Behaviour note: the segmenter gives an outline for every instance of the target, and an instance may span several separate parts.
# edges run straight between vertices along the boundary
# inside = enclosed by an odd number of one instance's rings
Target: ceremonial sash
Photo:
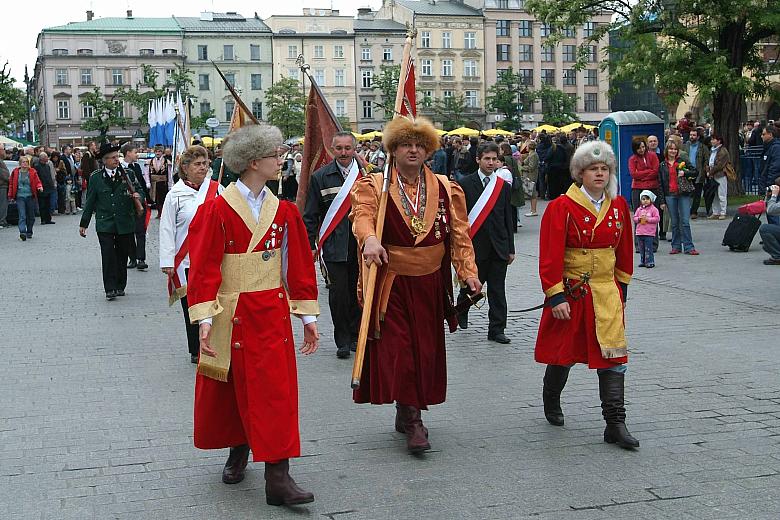
[[[494,174],[489,177],[489,182],[468,215],[468,219],[470,226],[470,238],[473,238],[479,230],[489,214],[494,208],[505,182],[503,179]]]
[[[359,168],[356,160],[353,161],[348,175],[329,208],[320,227],[318,242],[318,253],[322,248],[323,244],[332,233],[351,208],[350,197],[350,193],[353,186],[359,175]]]
[[[168,279],[169,306],[174,304],[177,300],[182,298],[186,293],[186,273],[185,268],[182,264],[184,259],[189,253],[188,234],[175,254],[174,261],[174,270],[172,275]],[[207,179],[200,188],[196,197],[197,206],[199,206],[206,200],[216,197],[219,184],[217,182]]]

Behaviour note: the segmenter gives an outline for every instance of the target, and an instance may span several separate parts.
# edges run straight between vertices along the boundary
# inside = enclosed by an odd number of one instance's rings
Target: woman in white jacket
[[[187,278],[189,267],[189,249],[187,237],[190,224],[199,206],[208,198],[216,197],[222,190],[222,186],[206,177],[209,172],[209,159],[207,150],[201,146],[196,145],[188,147],[181,156],[179,170],[179,180],[167,194],[163,206],[159,230],[160,268],[168,277],[169,305],[180,299],[185,321],[188,345],[192,363],[197,363],[199,350],[198,325],[190,323],[186,294]]]

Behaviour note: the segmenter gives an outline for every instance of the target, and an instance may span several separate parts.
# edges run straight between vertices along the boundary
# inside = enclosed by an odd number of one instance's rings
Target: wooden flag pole
[[[378,271],[377,263],[371,263],[364,291],[362,314],[352,374],[351,385],[353,389],[359,388],[361,379],[368,333],[370,325]],[[375,230],[377,239],[381,243],[382,239],[394,160],[391,153],[388,149],[388,156],[385,164],[383,185],[379,203]],[[399,83],[394,110],[394,117],[399,117],[408,67],[407,67],[411,53],[411,48],[416,32],[413,28],[408,27],[404,48]]]

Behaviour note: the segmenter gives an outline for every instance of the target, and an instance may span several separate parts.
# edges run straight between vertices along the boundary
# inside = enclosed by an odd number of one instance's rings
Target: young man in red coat
[[[199,209],[190,226],[190,269],[187,294],[191,321],[200,323],[200,355],[195,392],[194,443],[200,449],[232,448],[223,472],[223,482],[233,484],[243,480],[250,448],[255,462],[265,461],[266,498],[269,505],[294,505],[313,501],[313,494],[302,490],[288,474],[288,458],[300,456],[296,358],[290,318],[291,313],[302,319],[304,326],[303,354],[312,354],[318,347],[317,316],[319,312],[315,271],[305,227],[296,206],[290,202],[278,200],[264,184],[277,176],[282,160],[278,152],[283,140],[278,128],[262,124],[245,126],[231,133],[224,144],[224,160],[231,171],[240,172],[239,180],[225,189],[220,197],[206,202]]]

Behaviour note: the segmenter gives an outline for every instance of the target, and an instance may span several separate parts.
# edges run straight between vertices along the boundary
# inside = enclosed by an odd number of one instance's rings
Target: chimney
[[[126,10],[127,16],[128,19],[133,18],[133,13],[131,9]]]
[[[362,7],[358,9],[357,18],[361,20],[369,20],[373,19],[372,13],[372,9],[369,7]]]
[[[89,21],[93,20],[94,16],[94,12],[91,10],[87,10],[86,13],[87,17],[87,21]]]

